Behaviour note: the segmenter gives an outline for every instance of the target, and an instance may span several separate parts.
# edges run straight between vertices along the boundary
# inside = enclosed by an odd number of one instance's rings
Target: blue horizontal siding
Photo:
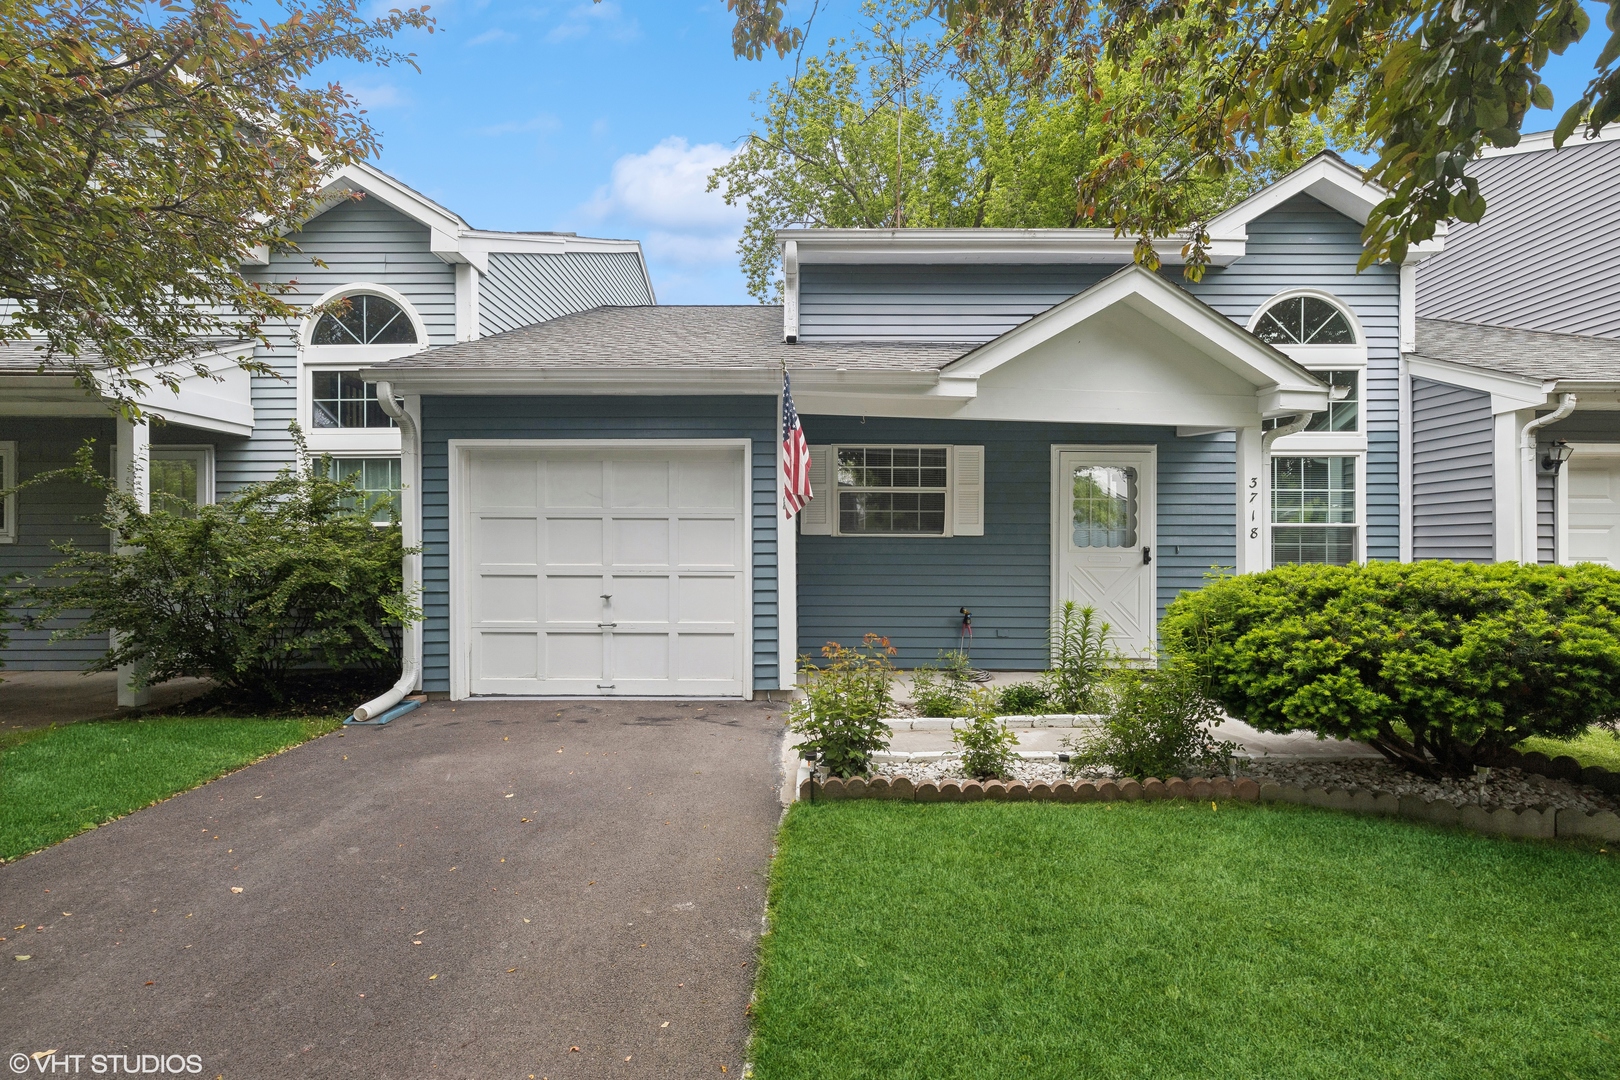
[[[1157,534],[1154,545],[1159,612],[1181,592],[1199,587],[1212,567],[1233,567],[1236,555],[1235,442],[1230,432],[1184,439],[1166,428],[935,420],[807,416],[803,422],[812,443],[942,443],[985,446],[985,534],[981,537],[928,538],[799,536],[798,543],[799,652],[815,654],[826,641],[857,642],[867,631],[886,635],[899,650],[897,663],[907,667],[934,659],[940,650],[957,648],[961,606],[974,615],[973,660],[983,668],[1037,671],[1047,663],[1046,635],[1051,601],[1051,448],[1053,444],[1156,445],[1158,449]]]
[[[107,551],[111,535],[95,523],[104,503],[97,489],[81,483],[57,480],[16,494],[17,541],[0,545],[0,590],[12,575],[20,575],[24,581],[46,581],[45,572],[62,558],[53,545],[69,542],[84,548]],[[16,479],[21,482],[71,464],[75,453],[86,440],[94,440],[96,467],[110,474],[115,431],[112,419],[0,417],[0,440],[17,442]],[[68,617],[36,631],[10,627],[10,644],[0,655],[6,667],[16,670],[77,670],[104,654],[109,642],[104,634],[76,640],[50,642],[51,632],[82,620]]]
[[[452,439],[618,439],[749,438],[752,444],[753,547],[753,677],[755,689],[778,688],[776,456],[776,397],[696,397],[570,396],[548,397],[427,396],[422,398],[424,688],[432,693],[449,691],[449,538],[448,441]]]

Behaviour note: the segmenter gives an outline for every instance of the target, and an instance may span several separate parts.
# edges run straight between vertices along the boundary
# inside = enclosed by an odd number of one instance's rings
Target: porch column
[[[1241,574],[1264,570],[1269,499],[1269,483],[1262,445],[1262,432],[1259,426],[1236,429],[1237,528],[1236,549],[1236,572]]]
[[[150,510],[150,427],[144,422],[135,423],[121,416],[116,420],[117,430],[114,460],[115,481],[122,490],[132,495],[143,511]],[[134,665],[121,665],[117,670],[117,706],[122,707],[138,707],[146,705],[150,698],[149,687],[134,688],[133,680],[136,673]],[[114,535],[112,542],[117,545],[120,539]]]

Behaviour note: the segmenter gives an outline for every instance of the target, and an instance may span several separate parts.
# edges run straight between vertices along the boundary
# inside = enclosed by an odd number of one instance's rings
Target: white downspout
[[[371,720],[392,708],[415,689],[421,664],[422,642],[422,624],[418,621],[405,626],[402,672],[400,679],[385,693],[355,709],[353,715],[356,721]],[[395,398],[390,381],[376,383],[376,394],[380,407],[399,424],[401,435],[401,476],[408,485],[417,474],[416,462],[419,455],[419,434],[415,421]],[[413,499],[402,498],[402,539],[406,552],[403,563],[403,587],[407,595],[419,595],[421,583],[420,562],[421,525],[418,514],[412,512]]]
[[[1529,421],[1522,430],[1520,438],[1520,482],[1519,489],[1521,537],[1520,562],[1531,566],[1538,562],[1536,461],[1535,456],[1537,442],[1536,434],[1542,428],[1566,418],[1574,411],[1577,403],[1577,395],[1567,393],[1559,395],[1559,404],[1553,412]]]

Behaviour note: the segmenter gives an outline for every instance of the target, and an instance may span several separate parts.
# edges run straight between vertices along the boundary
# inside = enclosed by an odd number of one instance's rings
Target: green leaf
[[[1554,105],[1554,94],[1550,87],[1545,82],[1539,82],[1531,89],[1530,96],[1531,103],[1537,108],[1551,110]]]
[[[1562,147],[1581,120],[1585,112],[1586,103],[1584,99],[1567,109],[1554,129],[1553,140],[1554,147]]]

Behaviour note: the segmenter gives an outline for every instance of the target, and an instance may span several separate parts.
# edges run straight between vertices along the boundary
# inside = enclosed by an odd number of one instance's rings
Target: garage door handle
[[[607,600],[611,600],[612,594],[600,594],[600,598]]]
[[[617,626],[617,622],[599,622],[599,628],[612,628]]]

